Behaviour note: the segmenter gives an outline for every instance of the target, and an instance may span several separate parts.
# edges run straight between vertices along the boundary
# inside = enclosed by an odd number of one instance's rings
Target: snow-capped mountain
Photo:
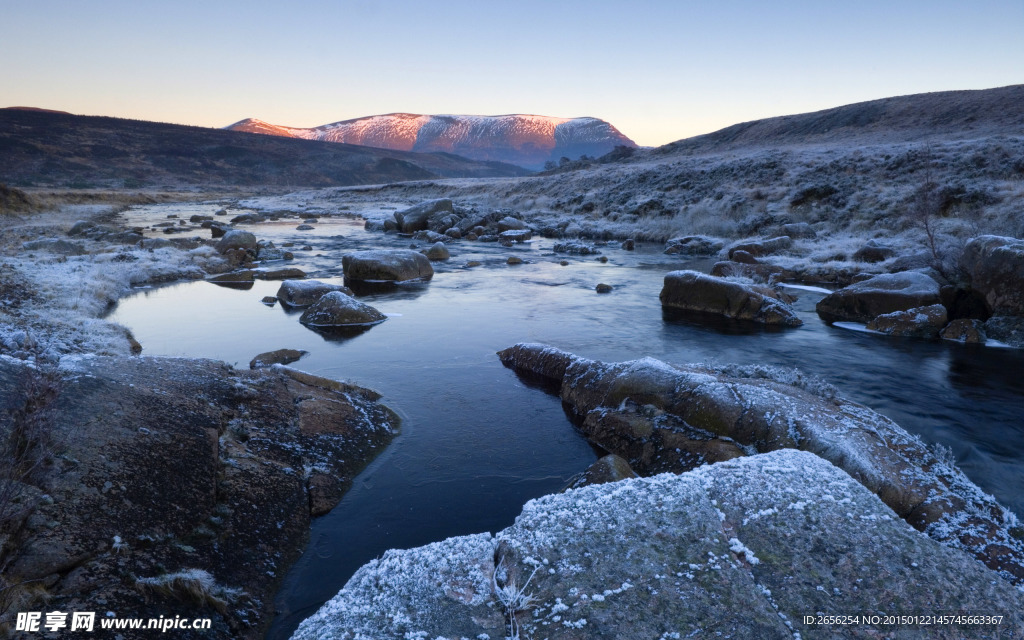
[[[619,145],[635,147],[635,143],[606,121],[590,117],[568,118],[518,114],[497,116],[429,115],[396,113],[352,119],[307,129],[274,125],[255,119],[248,119],[229,125],[226,129],[271,135],[328,141],[414,152],[446,152],[477,160],[499,161],[536,169],[541,168],[547,160],[556,161],[563,157],[575,159],[583,155],[601,156]]]

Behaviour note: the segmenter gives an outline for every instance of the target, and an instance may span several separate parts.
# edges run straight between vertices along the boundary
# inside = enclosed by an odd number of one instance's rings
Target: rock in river
[[[371,282],[380,281],[402,282],[411,280],[432,278],[434,272],[429,260],[419,252],[411,250],[367,250],[344,255],[342,259],[344,275],[346,280]]]
[[[846,321],[867,322],[880,315],[914,308],[940,304],[940,284],[924,273],[912,271],[904,272],[878,275],[851,285],[830,294],[817,303],[816,309],[820,317],[827,322]]]
[[[387,319],[385,315],[374,308],[358,301],[354,298],[339,291],[334,291],[325,294],[315,303],[306,310],[299,319],[301,323],[309,326],[323,328],[353,326],[365,326],[377,324]]]
[[[925,307],[921,307],[880,315],[870,321],[867,325],[867,329],[896,336],[918,337],[934,339],[939,337],[939,333],[946,325],[948,321],[946,308],[941,303]]]
[[[449,199],[439,199],[420,203],[403,211],[393,214],[399,231],[406,233],[427,229],[429,219],[437,213],[453,213],[453,202]]]
[[[974,238],[967,243],[961,258],[961,266],[969,275],[972,288],[983,295],[990,314],[998,316],[1024,316],[1024,240],[1006,237],[988,235]]]
[[[276,297],[282,304],[292,307],[304,307],[314,304],[325,294],[334,291],[339,291],[348,295],[352,295],[351,289],[341,285],[331,284],[313,280],[285,280],[277,291]]]
[[[216,244],[216,250],[222,254],[231,249],[243,249],[255,251],[257,248],[257,240],[254,234],[243,230],[234,229],[225,233]]]
[[[453,538],[415,549],[392,550],[358,570],[338,594],[298,628],[293,640],[339,640],[351,638],[530,638],[554,640],[601,640],[724,637],[764,640],[831,637],[835,628],[806,625],[804,615],[837,611],[883,616],[899,611],[985,611],[1004,618],[1000,630],[1020,629],[1024,623],[1024,595],[962,552],[947,549],[906,525],[881,501],[842,470],[810,453],[784,450],[704,467],[683,475],[668,474],[585,487],[528,501],[513,525],[493,536],[489,532]],[[852,638],[887,637],[892,628],[868,624],[841,628]],[[946,627],[950,634],[919,637],[959,637],[971,627]]]
[[[562,403],[572,410],[585,436],[606,450],[626,458],[638,475],[685,470],[695,465],[786,448],[798,448],[815,454],[842,468],[916,528],[950,547],[966,550],[1013,582],[1024,584],[1024,532],[1012,514],[972,483],[954,464],[938,458],[923,442],[880,414],[837,396],[835,388],[795,371],[762,366],[672,365],[650,358],[614,364],[588,360],[545,345],[519,344],[498,353],[503,363],[521,372],[559,384]]]
[[[775,291],[768,287],[755,287],[696,272],[696,271],[670,271],[665,277],[660,299],[663,306],[688,311],[704,312],[741,320],[747,320],[769,325],[800,326],[802,322],[788,305],[780,299]]]

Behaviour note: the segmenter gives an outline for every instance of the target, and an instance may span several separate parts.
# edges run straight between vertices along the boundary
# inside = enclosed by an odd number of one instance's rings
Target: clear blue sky
[[[392,112],[485,114],[530,113],[565,117],[592,116],[606,119],[642,145],[657,145],[751,119],[809,111],[887,96],[952,89],[976,89],[1024,83],[1024,0],[892,0],[742,1],[638,0],[615,2],[502,1],[296,0],[289,2],[214,0],[0,0],[0,106],[36,106],[92,115],[103,115],[221,127],[249,116],[289,126],[313,126],[360,116]]]

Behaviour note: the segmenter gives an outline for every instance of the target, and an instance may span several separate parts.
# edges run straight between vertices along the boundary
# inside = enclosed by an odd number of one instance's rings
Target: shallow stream
[[[872,335],[824,325],[813,310],[823,293],[793,289],[804,327],[769,331],[731,323],[708,324],[664,317],[658,298],[664,272],[682,268],[708,269],[709,261],[687,261],[663,254],[661,245],[648,244],[628,253],[614,243],[601,248],[607,264],[591,256],[554,255],[551,240],[540,239],[512,248],[464,240],[450,245],[452,260],[436,264],[432,281],[359,298],[390,316],[387,321],[349,339],[329,340],[299,324],[297,314],[259,301],[275,294],[280,282],[257,281],[251,290],[235,290],[200,281],[142,290],[122,301],[109,319],[129,327],[149,355],[217,358],[244,368],[257,353],[288,347],[311,352],[293,367],[375,389],[403,419],[401,436],[357,478],[352,489],[332,512],[314,522],[310,545],[287,577],[276,602],[279,613],[268,638],[286,638],[299,622],[335,594],[357,568],[390,548],[410,548],[452,536],[506,528],[526,500],[556,491],[598,456],[567,419],[558,398],[528,385],[499,363],[495,352],[518,342],[543,342],[588,358],[615,361],[651,356],[671,363],[714,362],[796,367],[833,383],[845,397],[876,409],[928,442],[949,446],[967,475],[1019,515],[1024,515],[1024,359],[1022,351]],[[296,260],[265,267],[298,266],[317,279],[340,282],[342,253],[365,248],[427,246],[405,238],[364,231],[361,219],[321,218],[312,231],[296,231],[296,218],[247,226],[261,239],[295,243]],[[168,215],[211,214],[217,207],[202,205],[160,205],[127,212],[130,224],[153,224]],[[593,288],[602,281],[615,287],[610,294],[597,294]],[[525,265],[506,265],[508,255],[523,257]],[[481,260],[481,267],[464,268],[468,260]]]

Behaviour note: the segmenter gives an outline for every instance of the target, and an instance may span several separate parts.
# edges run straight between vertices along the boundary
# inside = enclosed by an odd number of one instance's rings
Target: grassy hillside
[[[13,186],[100,187],[173,187],[187,185],[276,186],[282,187],[358,185],[441,177],[494,177],[524,175],[526,170],[503,163],[474,161],[448,154],[422,154],[331,143],[271,137],[240,132],[101,117],[77,116],[63,113],[21,109],[0,109],[0,180]]]

